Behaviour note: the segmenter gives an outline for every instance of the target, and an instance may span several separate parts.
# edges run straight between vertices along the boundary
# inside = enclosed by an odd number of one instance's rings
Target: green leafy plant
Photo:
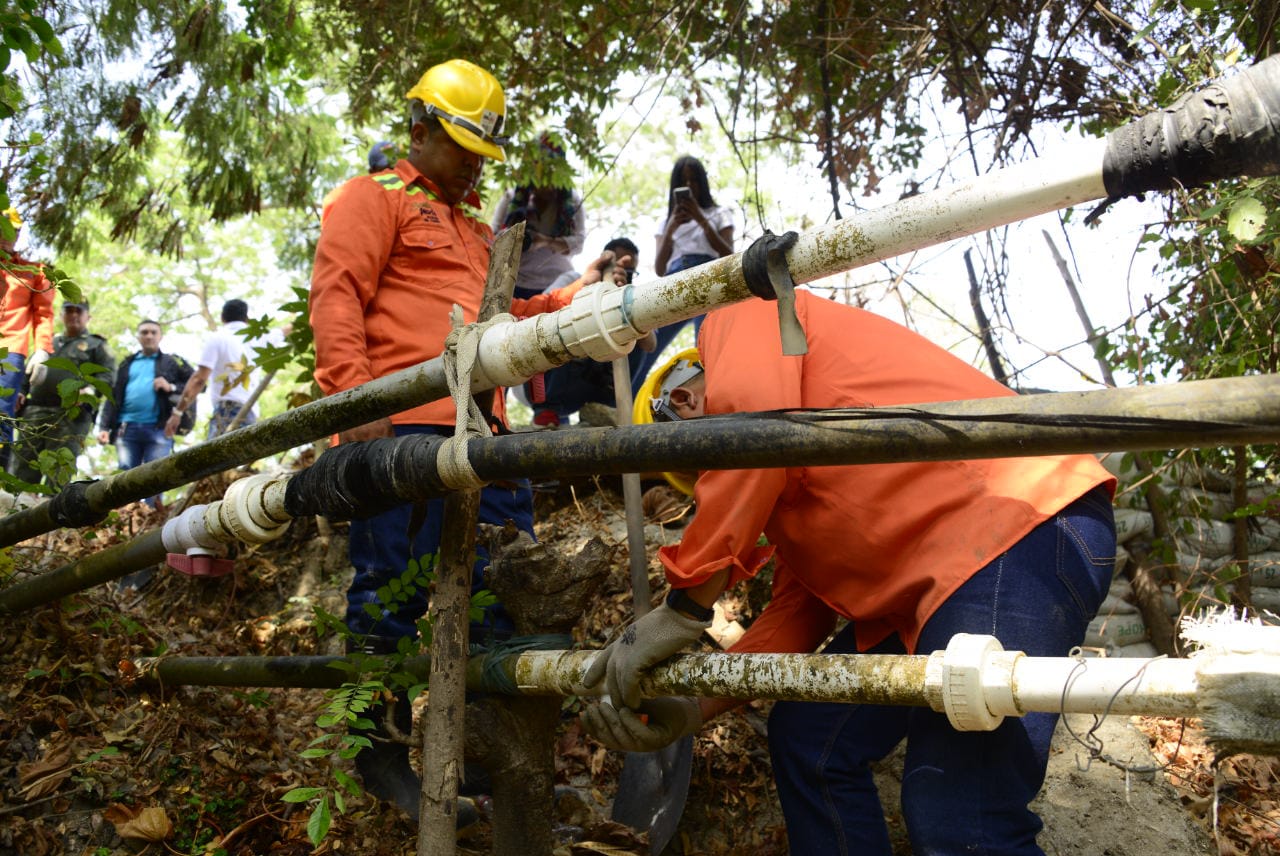
[[[413,700],[429,685],[403,667],[408,658],[420,655],[430,647],[431,629],[429,618],[425,617],[417,622],[419,639],[400,638],[395,653],[384,657],[353,652],[343,661],[332,663],[334,667],[349,673],[353,679],[328,693],[324,710],[317,716],[316,724],[322,731],[299,755],[303,758],[317,760],[325,758],[348,761],[373,744],[365,732],[375,728],[370,715],[383,715],[381,700],[403,690]],[[329,784],[292,788],[282,799],[291,804],[309,803],[312,807],[307,826],[308,837],[314,846],[319,846],[331,828],[334,815],[346,813],[348,798],[364,794],[360,782],[334,765],[329,766]],[[435,566],[435,555],[429,555],[410,563],[404,574],[378,591],[388,600],[373,604],[375,617],[382,617],[382,608],[389,610],[411,597],[418,585],[430,585],[434,580],[434,573],[423,569]],[[340,618],[317,607],[314,614],[317,632],[334,633],[345,639],[356,638]],[[482,619],[485,609],[498,601],[491,591],[481,590],[470,596],[469,615],[474,622]]]

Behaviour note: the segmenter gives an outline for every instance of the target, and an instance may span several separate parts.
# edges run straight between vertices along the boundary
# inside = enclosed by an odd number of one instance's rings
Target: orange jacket
[[[309,312],[316,346],[316,380],[326,395],[343,391],[440,355],[450,328],[451,306],[460,305],[467,323],[476,321],[488,268],[492,231],[469,210],[480,205],[476,195],[453,207],[439,198],[438,188],[406,160],[400,160],[394,170],[353,178],[331,193],[324,202],[322,225],[313,270]],[[454,406],[447,397],[391,416],[393,424],[454,425]],[[512,314],[525,315],[567,306],[577,289],[563,289],[530,301],[513,301]],[[494,415],[506,414],[499,393]]]
[[[896,631],[912,652],[924,621],[966,580],[1043,521],[1098,484],[1113,484],[1115,480],[1089,455],[984,460],[703,472],[694,488],[698,511],[680,544],[662,548],[659,555],[674,588],[697,585],[719,570],[730,568],[731,583],[755,574],[771,555],[776,555],[772,601],[733,651],[815,651],[840,615],[855,621],[858,645],[863,651]],[[1010,390],[920,336],[885,318],[797,291],[797,312],[809,340],[807,356],[782,356],[775,305],[756,299],[709,313],[700,333],[700,350],[706,372],[707,414],[795,408],[872,407],[1014,395]],[[762,531],[771,546],[756,546]]]
[[[15,255],[8,260],[7,264],[35,268],[31,270],[0,269],[0,332],[0,343],[11,353],[29,354],[33,334],[35,348],[51,352],[54,327],[54,305],[56,289],[37,265]]]

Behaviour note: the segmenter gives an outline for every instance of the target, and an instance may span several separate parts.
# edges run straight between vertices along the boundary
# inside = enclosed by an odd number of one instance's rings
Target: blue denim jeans
[[[411,557],[434,570],[437,563],[443,520],[444,499],[433,499],[426,503],[422,525],[411,538],[409,530],[414,521],[414,505],[404,504],[372,518],[350,522],[349,556],[356,573],[348,592],[346,623],[354,633],[390,637],[417,637],[416,620],[425,614],[428,604],[427,591],[415,590],[406,602],[389,606],[378,592],[404,573]],[[493,484],[482,489],[479,522],[500,525],[511,519],[518,528],[533,535],[532,491],[526,479],[507,486]],[[499,604],[487,608],[482,622],[472,625],[472,641],[480,641],[487,636],[502,638],[510,636],[513,628],[511,619]],[[453,429],[426,425],[395,425],[396,436],[425,433],[451,435]],[[473,571],[472,593],[483,588],[482,571],[488,562],[487,549],[477,544],[477,558]],[[379,616],[371,615],[366,605],[372,606]]]
[[[174,440],[165,436],[163,426],[134,423],[123,423],[116,439],[116,447],[119,469],[123,471],[164,457],[171,453],[174,445]]]
[[[212,439],[226,433],[231,423],[235,420],[241,409],[241,403],[224,399],[218,403],[210,417],[207,429],[207,439]],[[236,428],[247,427],[256,423],[257,417],[256,411],[251,410],[239,424]]]
[[[14,437],[14,413],[17,395],[23,383],[26,358],[23,354],[11,352],[0,363],[0,388],[11,391],[0,397],[0,422],[0,444],[3,448],[6,458]]]
[[[633,349],[629,357],[633,390],[638,390],[665,349],[690,320],[675,322],[659,328],[654,331],[658,346],[651,352],[645,352],[638,348]],[[667,276],[715,260],[713,256],[702,254],[682,256],[672,261],[667,268]],[[699,315],[692,320],[695,325],[695,336],[704,316]]]
[[[119,469],[123,471],[165,457],[171,453],[174,445],[174,440],[165,436],[163,426],[134,423],[122,423],[116,438],[116,450]],[[144,501],[153,508],[158,505],[159,495],[153,495]]]
[[[1038,713],[1007,719],[993,732],[960,732],[952,729],[945,715],[923,708],[846,704],[781,702],[774,706],[768,725],[773,768],[792,854],[857,854],[861,856],[888,856],[893,851],[870,767],[907,739],[901,798],[903,814],[913,851],[918,854],[975,854],[1007,856],[1044,853],[1035,842],[1043,823],[1027,806],[1042,786],[1057,714]],[[922,654],[945,648],[954,633],[996,635],[1006,650],[1020,650],[1032,656],[1063,656],[1083,640],[1087,625],[1107,592],[1117,551],[1111,505],[1105,489],[1094,488],[978,572],[939,607],[923,628],[917,649]],[[833,653],[856,652],[850,624],[824,650]],[[867,653],[905,653],[901,641],[894,635]]]

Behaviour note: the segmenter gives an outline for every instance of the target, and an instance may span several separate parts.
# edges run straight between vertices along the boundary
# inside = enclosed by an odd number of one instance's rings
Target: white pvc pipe
[[[1077,142],[1052,155],[998,170],[943,189],[910,197],[801,235],[786,255],[791,274],[797,285],[1012,222],[1107,196],[1102,174],[1105,139]],[[742,276],[742,255],[736,254],[647,283],[617,288],[607,282],[581,290],[569,307],[512,324],[496,325],[485,332],[481,341],[473,390],[517,384],[572,357],[588,356],[605,362],[630,351],[635,340],[649,330],[752,297]]]
[[[1222,703],[1220,687],[1237,679],[1274,686],[1280,683],[1280,630],[1274,628],[1268,653],[1203,655],[1188,659],[1037,657],[1003,650],[995,637],[958,634],[945,650],[926,655],[754,654],[677,655],[641,675],[641,693],[647,697],[672,695],[925,706],[946,714],[955,728],[970,731],[995,729],[1005,716],[1035,712],[1204,716],[1206,701]],[[504,658],[504,671],[521,694],[597,695],[602,686],[588,690],[581,682],[598,651],[530,651]],[[1200,681],[1211,674],[1216,690],[1206,693]]]

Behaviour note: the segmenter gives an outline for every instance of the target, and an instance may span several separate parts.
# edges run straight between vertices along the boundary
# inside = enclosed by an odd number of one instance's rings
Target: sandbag
[[[1177,490],[1176,500],[1183,511],[1183,516],[1209,518],[1221,520],[1226,518],[1236,509],[1231,493],[1222,493],[1187,487]]]
[[[1264,552],[1250,558],[1250,582],[1252,587],[1280,588],[1280,552]]]
[[[1229,475],[1188,458],[1184,458],[1173,463],[1171,467],[1174,478],[1179,485],[1221,493],[1230,493],[1233,488],[1233,482]]]
[[[1150,538],[1153,530],[1153,520],[1150,512],[1131,508],[1114,508],[1117,543],[1122,544],[1134,538]]]
[[[1118,647],[1148,640],[1148,630],[1141,616],[1137,614],[1127,614],[1111,616],[1098,615],[1089,623],[1084,644],[1088,647],[1098,647],[1103,648]]]
[[[1113,579],[1120,577],[1125,571],[1132,556],[1124,547],[1117,545],[1116,550],[1116,557],[1113,572]]]
[[[1097,615],[1100,616],[1127,615],[1135,614],[1139,611],[1137,606],[1125,600],[1109,594],[1104,600],[1100,606]]]
[[[1144,641],[1117,647],[1108,656],[1115,658],[1143,658],[1147,659],[1161,656],[1153,643]]]
[[[1170,524],[1173,536],[1180,552],[1207,558],[1219,558],[1231,554],[1234,544],[1234,526],[1223,521],[1185,517],[1173,519]]]
[[[1280,589],[1274,588],[1259,588],[1251,592],[1253,605],[1256,610],[1268,612],[1280,616]]]

